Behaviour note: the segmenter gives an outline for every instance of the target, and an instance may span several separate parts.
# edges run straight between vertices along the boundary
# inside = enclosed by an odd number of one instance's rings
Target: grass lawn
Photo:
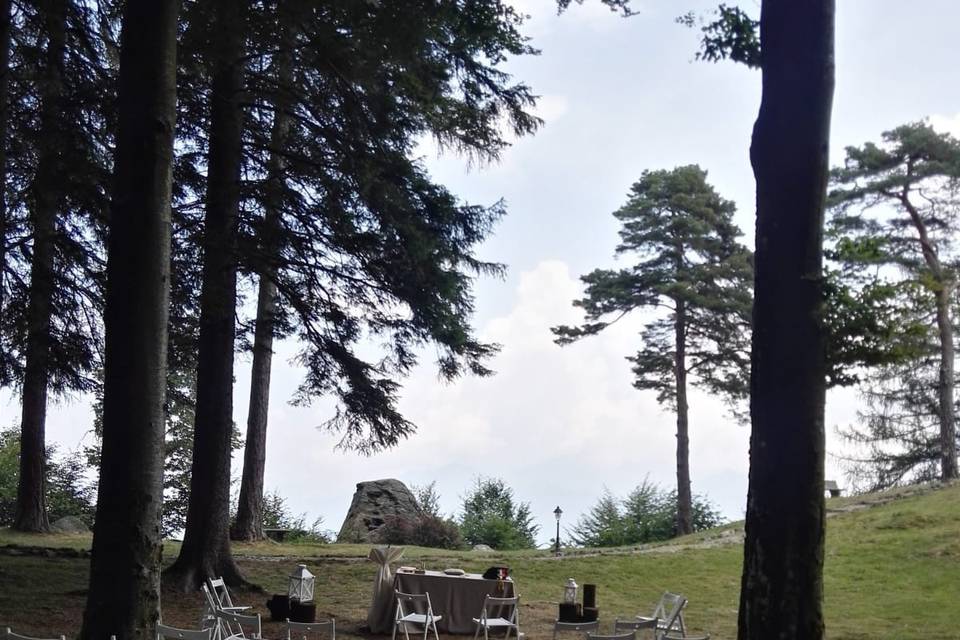
[[[925,492],[906,491],[867,499],[871,508],[861,508],[862,498],[833,499],[827,506],[851,511],[836,514],[828,520],[824,594],[828,638],[832,640],[960,638],[957,612],[960,601],[960,484]],[[543,551],[484,554],[408,548],[402,562],[434,568],[458,567],[477,573],[494,564],[509,565],[522,598],[521,625],[528,638],[551,638],[557,600],[567,577],[597,585],[601,620],[612,626],[612,619],[647,612],[665,589],[684,593],[690,600],[685,616],[690,630],[709,632],[717,640],[735,638],[742,551],[737,534],[742,522],[655,547],[573,551],[558,559]],[[85,600],[88,559],[9,554],[11,545],[73,549],[89,549],[89,536],[22,535],[0,529],[0,624],[31,635],[76,634]],[[317,577],[318,614],[337,617],[340,638],[360,638],[376,567],[366,560],[369,545],[279,545],[271,543],[233,547],[244,575],[270,592],[284,592],[286,577],[297,562],[304,562]],[[200,594],[163,593],[163,619],[170,624],[194,628],[200,616]],[[281,626],[270,622],[265,603],[269,593],[235,592],[234,601],[252,605],[263,617],[265,638],[280,638]],[[176,556],[177,543],[167,543],[163,552],[168,562]]]

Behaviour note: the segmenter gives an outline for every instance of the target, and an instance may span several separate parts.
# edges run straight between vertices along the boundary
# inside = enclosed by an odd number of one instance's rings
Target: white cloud
[[[545,259],[519,277],[510,311],[480,326],[481,337],[502,344],[502,351],[492,364],[497,376],[485,379],[468,378],[451,386],[438,383],[430,367],[421,368],[405,387],[403,409],[421,427],[417,435],[394,450],[357,467],[355,481],[396,474],[403,468],[413,476],[400,479],[420,483],[436,480],[447,510],[456,510],[459,496],[478,475],[501,476],[514,488],[519,499],[529,501],[545,528],[550,526],[550,512],[558,502],[572,519],[589,508],[605,486],[622,495],[647,477],[665,486],[673,485],[675,470],[675,418],[658,406],[652,393],[641,393],[632,388],[629,363],[623,358],[637,348],[642,317],[627,318],[598,336],[561,349],[553,343],[550,326],[581,321],[580,312],[570,303],[581,294],[581,285],[563,261]],[[730,497],[722,507],[732,516],[738,516],[745,486],[747,430],[727,420],[719,403],[695,393],[691,421],[692,459],[695,491]]]

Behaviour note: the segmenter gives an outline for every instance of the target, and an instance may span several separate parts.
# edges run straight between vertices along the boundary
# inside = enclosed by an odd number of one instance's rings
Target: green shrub
[[[263,517],[263,527],[270,529],[284,529],[289,530],[284,539],[284,543],[330,543],[333,537],[333,532],[322,528],[323,518],[319,517],[310,525],[306,525],[306,514],[293,515],[286,503],[285,499],[275,490],[264,494]]]
[[[606,490],[588,514],[581,517],[570,533],[573,541],[577,546],[594,547],[620,546],[666,540],[676,536],[677,509],[676,491],[663,489],[645,480],[621,501]],[[693,499],[693,530],[697,531],[721,525],[723,520],[715,506],[705,496],[695,495]]]
[[[418,518],[406,518],[399,516],[387,516],[375,536],[377,542],[381,544],[402,545],[414,545],[423,547],[449,549],[462,549],[464,545],[459,527],[455,522],[431,515],[426,514]]]
[[[514,504],[513,492],[501,479],[478,478],[473,489],[464,499],[460,527],[463,538],[470,545],[485,544],[497,550],[532,548],[536,546],[535,537],[539,527],[533,523],[529,503]]]
[[[56,445],[49,445],[46,449],[47,456],[45,489],[48,517],[51,522],[66,516],[76,516],[92,527],[95,512],[95,484],[86,478],[87,467],[80,455],[58,455]],[[9,526],[14,520],[19,472],[20,435],[18,428],[12,427],[0,432],[0,526]]]

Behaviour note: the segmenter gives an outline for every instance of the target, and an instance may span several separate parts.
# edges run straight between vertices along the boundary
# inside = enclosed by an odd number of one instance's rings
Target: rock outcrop
[[[75,516],[65,516],[50,524],[50,531],[57,533],[85,533],[90,531],[89,527],[85,524],[83,520]]]
[[[351,504],[338,536],[338,542],[368,542],[375,541],[375,533],[384,523],[386,519],[392,516],[410,520],[421,518],[423,513],[411,491],[401,481],[393,479],[359,482]]]

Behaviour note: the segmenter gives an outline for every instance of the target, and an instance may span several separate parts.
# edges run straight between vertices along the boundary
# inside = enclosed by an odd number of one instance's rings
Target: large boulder
[[[382,479],[358,483],[349,510],[338,535],[338,542],[368,542],[375,541],[375,533],[384,523],[386,518],[393,516],[413,521],[423,516],[423,512],[411,491],[401,481],[394,479]]]
[[[56,533],[85,533],[90,530],[81,518],[74,516],[66,516],[57,520],[50,524],[50,531]]]

